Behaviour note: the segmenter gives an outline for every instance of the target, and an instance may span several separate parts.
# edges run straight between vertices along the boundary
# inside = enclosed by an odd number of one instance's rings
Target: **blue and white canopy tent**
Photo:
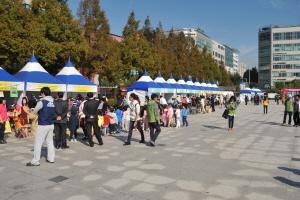
[[[196,81],[194,83],[195,86],[198,87],[197,94],[198,96],[202,94],[204,92],[204,88],[203,88],[197,78]]]
[[[215,92],[216,90],[216,94],[221,94],[221,89],[215,84],[217,83],[213,83],[212,86],[214,89]]]
[[[17,95],[19,98],[20,94],[24,91],[24,82],[16,78],[7,72],[2,68],[0,66],[0,85],[1,97],[3,93],[3,95],[6,99],[8,104],[15,103],[19,100],[18,99],[17,97],[11,97],[10,93],[11,89],[17,89],[11,91],[15,93],[15,94],[18,93]]]
[[[214,88],[213,88],[211,83],[210,82],[209,80],[206,85],[207,88],[210,94],[216,93],[214,91]]]
[[[143,105],[145,101],[145,97],[146,95],[151,96],[152,93],[155,93],[160,94],[164,92],[164,90],[161,86],[154,82],[148,74],[147,72],[144,72],[143,76],[135,83],[129,87],[127,89],[127,100],[129,99],[129,95],[133,92],[139,96],[141,104]]]
[[[163,75],[159,74],[158,75],[154,81],[156,83],[164,89],[164,93],[176,93],[176,89],[168,83],[165,80],[162,76]]]
[[[32,55],[29,61],[15,76],[17,78],[25,82],[25,87],[24,94],[25,96],[26,91],[39,91],[43,87],[49,87],[51,91],[52,92],[56,92],[60,91],[61,92],[65,92],[66,90],[66,85],[62,82],[51,75],[39,64],[35,56],[33,55]]]
[[[201,82],[201,86],[203,87],[204,93],[204,94],[209,93],[209,87],[208,89],[207,85],[204,80]]]
[[[186,84],[192,88],[193,88],[194,92],[195,95],[199,89],[197,86],[196,87],[192,81],[192,79],[193,78],[189,77],[186,83]]]
[[[167,83],[169,83],[172,87],[176,88],[176,93],[180,93],[185,94],[187,93],[186,89],[182,87],[182,86],[177,83],[172,75],[170,75],[169,80],[168,78]]]
[[[175,88],[165,81],[165,79],[161,76],[163,75],[159,74],[158,75],[154,81],[156,83],[161,86],[164,90],[164,95],[163,95],[167,101],[171,100],[171,99],[174,94],[176,94],[176,88]]]
[[[247,87],[242,91],[240,93],[240,101],[243,102],[244,101],[246,96],[248,96],[248,97],[250,101],[252,97],[250,97],[254,95],[254,92],[248,87]]]
[[[247,87],[242,91],[241,90],[240,94],[247,94],[251,95],[252,91],[249,87]]]
[[[264,95],[264,94],[260,89],[256,88],[252,88],[252,94]]]
[[[176,82],[184,88],[188,90],[186,92],[190,94],[194,94],[195,93],[195,89],[186,84],[186,83],[182,77],[180,77],[180,79]]]
[[[83,93],[93,92],[95,97],[97,94],[97,85],[91,82],[81,75],[78,70],[74,67],[70,60],[66,63],[65,67],[54,77],[56,78],[65,84],[66,84],[66,90],[65,97],[67,97],[67,92],[71,92],[71,96],[73,97],[77,96],[72,95],[73,92],[80,93],[82,94]]]

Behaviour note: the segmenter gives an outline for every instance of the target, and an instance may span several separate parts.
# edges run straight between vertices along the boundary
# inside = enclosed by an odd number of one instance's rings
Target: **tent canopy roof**
[[[17,78],[23,81],[28,82],[40,83],[57,84],[65,84],[59,80],[55,78],[46,71],[38,62],[35,56],[33,55],[32,55],[29,61],[15,76]]]
[[[22,82],[22,81],[18,79],[4,70],[1,66],[0,68],[0,77],[1,77],[0,81],[16,82]]]
[[[162,88],[162,87],[158,85],[158,84],[154,82],[148,74],[147,72],[144,72],[143,76],[135,83],[129,87],[127,89],[128,93],[129,91],[138,90],[148,91],[148,88]]]
[[[93,86],[97,85],[93,83],[88,80],[84,77],[78,72],[73,65],[70,60],[69,60],[65,66],[55,77],[59,80],[66,84],[79,85],[95,85]]]

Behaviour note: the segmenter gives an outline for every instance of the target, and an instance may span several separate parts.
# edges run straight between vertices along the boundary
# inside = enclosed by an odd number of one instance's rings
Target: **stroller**
[[[16,133],[15,137],[20,138],[26,138],[26,136],[25,129],[28,127],[24,127],[21,123],[20,119],[17,117],[16,116],[13,120],[15,126],[16,132]]]

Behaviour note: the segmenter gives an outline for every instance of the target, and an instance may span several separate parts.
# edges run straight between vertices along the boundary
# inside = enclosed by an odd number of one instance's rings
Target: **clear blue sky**
[[[257,66],[258,42],[257,37],[259,28],[270,24],[282,26],[296,26],[300,25],[300,0],[100,0],[100,6],[105,12],[110,24],[111,33],[118,35],[122,35],[123,27],[126,25],[128,17],[131,11],[134,11],[137,20],[141,20],[140,27],[142,27],[148,14],[154,29],[158,24],[160,20],[165,31],[174,27],[174,29],[187,28],[201,28],[209,36],[214,40],[224,45],[227,45],[240,51],[240,61],[245,62],[248,67],[252,67]],[[75,17],[79,4],[80,0],[69,0],[69,5]]]

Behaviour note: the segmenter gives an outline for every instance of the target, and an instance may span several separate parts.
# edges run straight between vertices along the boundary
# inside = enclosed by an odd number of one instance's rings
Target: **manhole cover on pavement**
[[[67,177],[62,176],[58,176],[50,179],[47,180],[57,183],[68,179]]]
[[[293,158],[290,160],[295,161],[300,161],[300,158]]]

